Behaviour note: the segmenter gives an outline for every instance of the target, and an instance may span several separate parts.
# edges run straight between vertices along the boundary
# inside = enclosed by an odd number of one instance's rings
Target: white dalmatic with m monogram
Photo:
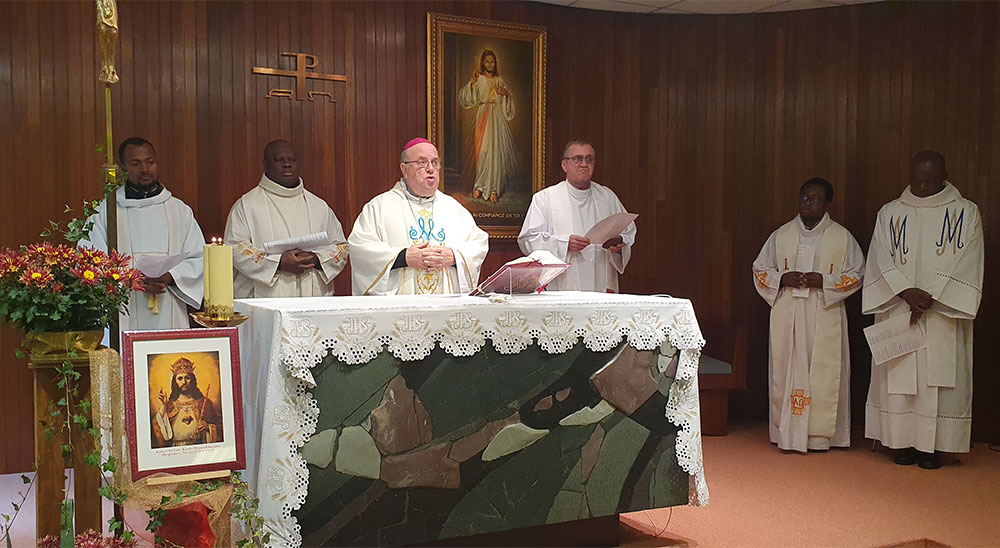
[[[976,204],[962,196],[954,186],[946,182],[943,191],[924,199],[913,195],[908,186],[900,198],[887,204],[879,211],[867,260],[862,303],[864,314],[876,314],[876,323],[911,311],[909,307],[898,295],[907,288],[919,288],[930,294],[935,302],[919,321],[926,334],[927,347],[872,367],[872,378],[866,406],[866,437],[878,440],[890,448],[915,448],[922,451],[968,452],[971,430],[973,323],[981,300],[984,263],[984,244],[980,214]]]

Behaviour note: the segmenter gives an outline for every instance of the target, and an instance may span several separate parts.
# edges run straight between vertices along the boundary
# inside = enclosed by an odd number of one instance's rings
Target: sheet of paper
[[[263,247],[266,254],[279,254],[289,250],[298,248],[306,251],[316,249],[324,245],[328,242],[328,235],[324,230],[323,232],[315,233],[300,237],[292,238],[265,243]]]
[[[797,271],[805,273],[811,272],[814,261],[815,251],[815,246],[798,245],[797,248],[795,264]],[[809,288],[793,288],[792,293],[793,297],[802,298],[808,298],[809,294]]]
[[[160,254],[140,254],[133,255],[132,261],[135,268],[141,271],[147,276],[153,278],[160,277],[185,260],[191,257],[190,253],[174,255]]]
[[[892,359],[926,347],[926,338],[920,322],[914,326],[909,325],[910,314],[902,314],[863,329],[864,334],[871,349],[873,360],[877,365]]]
[[[564,264],[557,256],[546,250],[539,249],[534,251],[528,255],[507,262],[505,265],[511,265],[536,262],[543,265],[560,264]]]
[[[612,215],[598,222],[588,230],[584,237],[590,240],[592,244],[600,246],[610,238],[620,235],[639,215],[625,212]]]

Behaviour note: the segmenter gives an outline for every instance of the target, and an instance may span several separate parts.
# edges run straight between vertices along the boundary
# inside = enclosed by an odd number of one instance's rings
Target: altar
[[[648,508],[707,503],[709,497],[702,466],[697,371],[703,340],[690,301],[665,297],[568,292],[493,298],[458,296],[343,297],[237,300],[235,310],[250,317],[240,329],[247,469],[244,475],[257,497],[274,546],[367,545],[404,545],[611,515]]]

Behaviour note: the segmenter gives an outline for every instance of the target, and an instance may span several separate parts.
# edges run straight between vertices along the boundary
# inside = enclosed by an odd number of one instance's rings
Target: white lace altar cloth
[[[416,361],[428,356],[436,344],[452,356],[472,356],[488,342],[501,354],[515,355],[534,343],[552,355],[570,350],[581,338],[588,349],[597,352],[612,350],[625,340],[638,350],[654,350],[666,340],[680,352],[675,380],[671,385],[665,415],[679,430],[676,440],[677,461],[690,476],[690,504],[707,505],[708,493],[703,471],[697,372],[703,340],[692,306],[689,300],[664,297],[576,292],[547,292],[534,295],[516,295],[498,304],[482,297],[454,296],[383,296],[237,300],[235,309],[250,318],[240,329],[247,464],[246,479],[260,500],[259,513],[272,533],[272,546],[300,546],[300,528],[291,513],[305,502],[308,485],[308,469],[298,450],[314,434],[320,409],[309,391],[315,384],[311,371],[329,352],[345,363],[362,366],[386,349],[402,361]]]

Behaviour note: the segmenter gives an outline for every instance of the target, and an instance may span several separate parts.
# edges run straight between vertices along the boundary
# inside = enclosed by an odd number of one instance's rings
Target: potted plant
[[[95,249],[83,249],[45,242],[0,251],[0,318],[19,327],[26,333],[26,347],[34,357],[64,355],[72,351],[86,352],[95,348],[101,342],[104,328],[117,319],[119,312],[127,302],[130,290],[142,290],[142,274],[130,266],[128,257],[112,251],[110,255]]]
[[[109,324],[118,321],[118,314],[126,306],[131,290],[143,290],[141,272],[131,267],[128,255],[47,242],[0,250],[0,318],[25,332],[25,342],[17,352],[18,357],[27,357],[35,376],[36,467],[38,481],[47,483],[66,481],[61,472],[69,461],[79,470],[85,462],[94,464],[98,473],[102,471],[101,456],[90,439],[96,431],[90,416],[89,384],[73,366],[89,364],[87,354],[98,347]],[[45,527],[39,520],[39,536],[57,531],[72,545],[73,503],[67,499],[61,508],[47,497],[45,505],[39,497],[37,508],[45,518]],[[93,223],[74,219],[63,234],[69,242],[75,242],[86,236]],[[2,534],[9,546],[10,519],[5,515]],[[85,214],[92,214],[97,203],[85,203]],[[59,517],[68,513],[70,526],[60,525]],[[47,230],[43,237],[53,235],[59,225],[51,222],[53,230]],[[78,473],[75,481],[78,485],[82,476]]]

